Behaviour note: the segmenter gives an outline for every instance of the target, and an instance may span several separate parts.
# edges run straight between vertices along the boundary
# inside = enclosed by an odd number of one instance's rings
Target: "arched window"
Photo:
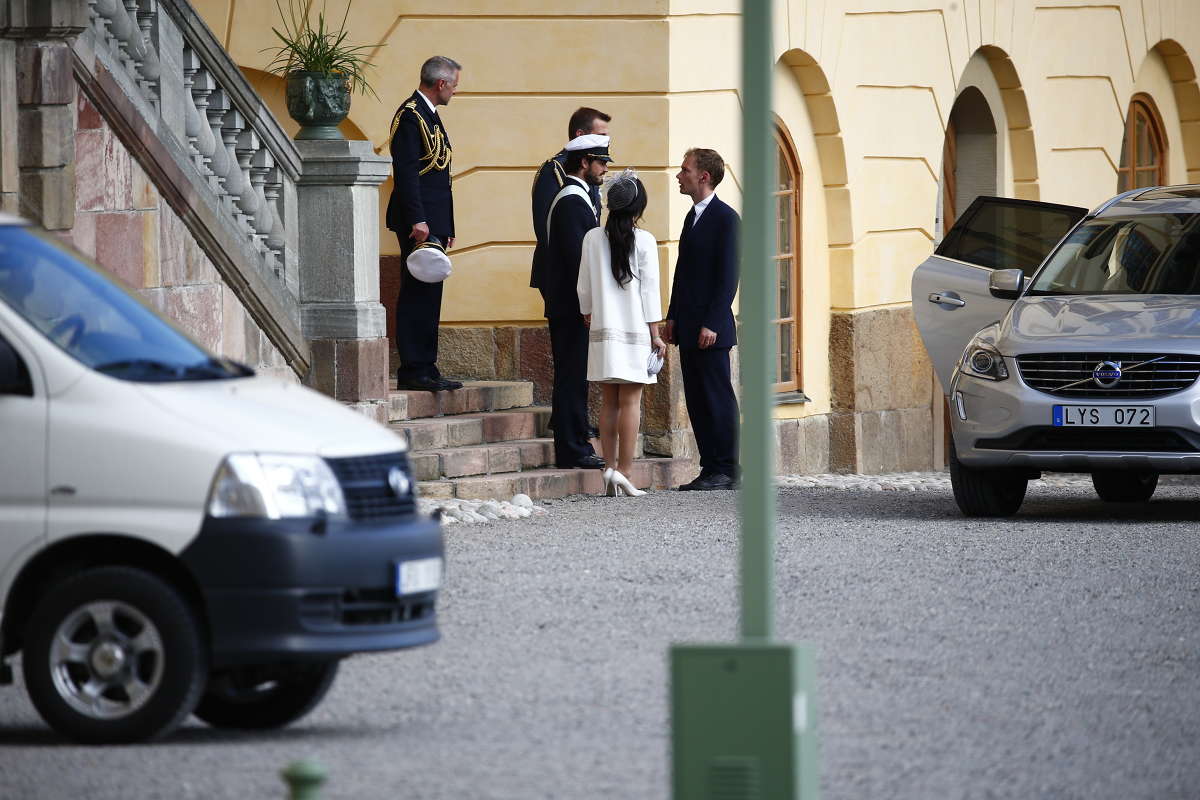
[[[778,302],[775,312],[776,345],[775,370],[775,387],[777,391],[796,391],[799,387],[800,361],[800,200],[802,184],[802,174],[788,134],[783,128],[777,125],[775,129],[778,171],[774,195],[774,204],[776,221],[775,264]]]
[[[1122,192],[1132,189],[1167,184],[1166,157],[1167,144],[1160,117],[1150,95],[1138,94],[1132,99],[1127,117],[1118,173],[1118,191]]]

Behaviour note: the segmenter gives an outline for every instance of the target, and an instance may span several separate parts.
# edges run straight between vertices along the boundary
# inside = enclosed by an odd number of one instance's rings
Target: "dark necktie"
[[[682,233],[680,238],[682,239],[693,227],[695,219],[695,211],[693,207],[688,213],[685,219]]]

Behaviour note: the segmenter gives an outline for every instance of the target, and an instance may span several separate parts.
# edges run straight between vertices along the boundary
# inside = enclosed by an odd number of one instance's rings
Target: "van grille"
[[[1087,353],[1049,353],[1020,355],[1016,359],[1022,379],[1032,388],[1058,397],[1127,398],[1148,399],[1173,393],[1190,387],[1200,375],[1200,355],[1112,352]],[[1122,366],[1121,378],[1111,387],[1099,386],[1093,378],[1093,371],[1106,360]]]
[[[411,471],[406,452],[395,452],[386,454],[358,457],[325,459],[338,479],[344,494],[349,515],[354,519],[375,519],[408,516],[415,513],[415,501]],[[401,496],[397,496],[389,482],[389,474],[394,467],[400,467],[410,486]]]
[[[393,586],[374,589],[348,589],[341,592],[313,592],[304,595],[301,600],[300,614],[305,623],[312,627],[393,625],[428,620],[434,615],[435,606],[433,594],[421,595],[414,598],[397,597]]]

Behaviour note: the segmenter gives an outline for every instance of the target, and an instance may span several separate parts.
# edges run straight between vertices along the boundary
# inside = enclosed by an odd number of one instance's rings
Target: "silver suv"
[[[948,233],[936,252],[915,271],[912,283],[914,317],[946,395],[953,436],[950,469],[956,503],[967,516],[1008,516],[1020,509],[1028,482],[1046,471],[1089,472],[1098,495],[1108,502],[1141,502],[1151,498],[1161,473],[1200,473],[1200,203],[1200,185],[1136,190],[1122,194],[1089,213],[1086,209],[1005,198],[979,197]]]

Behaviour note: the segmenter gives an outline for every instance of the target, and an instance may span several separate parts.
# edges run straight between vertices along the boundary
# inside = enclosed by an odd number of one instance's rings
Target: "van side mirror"
[[[27,369],[22,359],[5,339],[0,338],[0,395],[15,395],[32,396],[32,383]]]
[[[988,287],[992,296],[1001,299],[1017,299],[1023,289],[1025,278],[1024,272],[1019,269],[994,270],[990,275]]]

